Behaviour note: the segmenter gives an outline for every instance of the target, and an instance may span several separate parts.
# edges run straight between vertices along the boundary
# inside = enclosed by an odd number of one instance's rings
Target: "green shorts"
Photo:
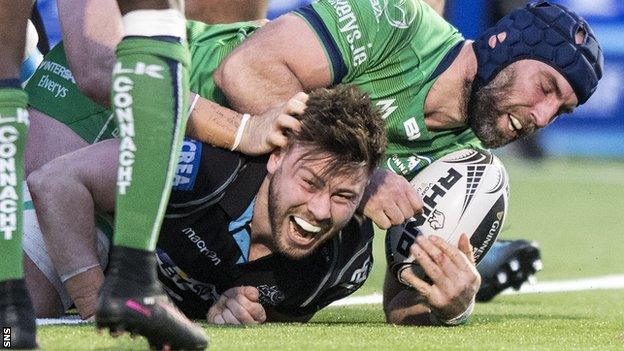
[[[96,103],[84,95],[78,88],[68,65],[63,45],[59,42],[45,57],[29,81],[25,89],[29,95],[29,105],[68,126],[88,143],[92,143],[111,138],[116,137],[117,133],[115,118],[111,111]],[[257,29],[256,25],[244,22],[224,25],[208,25],[193,21],[187,21],[188,46],[192,56],[190,71],[190,90],[205,98],[224,106],[228,106],[225,96],[216,86],[212,77],[214,72],[222,60],[235,48]]]

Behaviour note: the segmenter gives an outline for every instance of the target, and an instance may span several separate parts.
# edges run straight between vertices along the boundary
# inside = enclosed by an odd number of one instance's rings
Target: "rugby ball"
[[[507,212],[509,192],[508,177],[506,170],[498,158],[487,151],[464,149],[449,154],[430,164],[410,182],[423,200],[423,213],[398,226],[391,227],[386,234],[386,255],[389,268],[401,283],[401,272],[405,269],[412,269],[419,278],[427,279],[421,267],[416,263],[409,260],[411,246],[419,235],[435,235],[456,246],[462,233],[466,233],[470,237],[474,258],[478,264],[495,241],[503,225]]]

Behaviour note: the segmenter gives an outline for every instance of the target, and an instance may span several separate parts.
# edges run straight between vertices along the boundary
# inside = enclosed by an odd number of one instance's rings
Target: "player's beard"
[[[517,136],[511,137],[504,134],[499,127],[499,120],[505,116],[510,112],[505,107],[509,97],[513,93],[512,88],[517,77],[515,69],[510,68],[500,73],[487,85],[471,91],[467,102],[466,123],[480,140],[486,148],[497,148],[510,143],[518,139],[534,133],[536,129],[529,126],[517,131]]]
[[[269,181],[268,196],[268,213],[271,226],[271,248],[273,252],[279,253],[287,257],[295,260],[304,258],[310,255],[325,241],[331,236],[333,226],[331,220],[318,224],[322,227],[321,232],[315,235],[316,241],[311,249],[305,250],[304,249],[290,246],[285,242],[285,238],[289,233],[283,233],[284,224],[290,222],[290,216],[298,214],[303,218],[308,218],[297,211],[298,207],[292,208],[286,208],[281,202],[278,196],[279,188],[279,180],[281,176],[281,169],[278,169],[273,175]]]

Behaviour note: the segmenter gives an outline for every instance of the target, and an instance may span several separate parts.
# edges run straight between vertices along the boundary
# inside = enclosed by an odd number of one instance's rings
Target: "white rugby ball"
[[[386,255],[389,268],[401,282],[401,272],[405,269],[412,269],[421,279],[426,277],[422,269],[417,263],[409,261],[410,248],[418,235],[435,235],[456,246],[462,233],[466,233],[470,238],[476,263],[478,263],[494,243],[503,225],[507,212],[509,192],[508,175],[503,165],[497,157],[486,151],[463,149],[449,154],[434,162],[418,174],[410,183],[417,191],[423,200],[423,213],[398,226],[391,227],[386,234]]]

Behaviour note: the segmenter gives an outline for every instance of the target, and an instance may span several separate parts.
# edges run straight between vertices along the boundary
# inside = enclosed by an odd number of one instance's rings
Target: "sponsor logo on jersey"
[[[370,2],[374,12],[377,24],[378,22],[379,24],[380,18],[383,14],[383,8],[381,2],[380,4],[380,0],[370,0]]]
[[[358,23],[357,18],[348,0],[329,0],[328,3],[333,6],[338,17],[338,28],[340,33],[344,34],[350,50],[351,51],[352,63],[355,68],[368,60],[368,55],[366,49],[373,47],[371,43],[362,43],[363,36]]]
[[[37,86],[49,91],[54,94],[54,98],[65,98],[67,95],[68,89],[61,84],[51,79],[49,75],[43,75],[37,83]]]
[[[216,252],[208,248],[206,243],[201,237],[197,235],[194,229],[190,228],[186,228],[182,230],[182,231],[189,241],[195,245],[202,255],[210,259],[212,263],[216,266],[220,264],[222,260],[218,256]]]
[[[217,300],[219,295],[217,294],[215,286],[212,284],[205,283],[194,279],[189,276],[173,262],[169,256],[165,252],[158,248],[156,250],[156,255],[160,272],[172,282],[175,286],[181,290],[190,292],[197,296],[202,300],[207,301],[211,304]],[[182,297],[176,293],[175,297],[182,300]]]
[[[202,143],[191,139],[185,139],[182,145],[177,168],[173,180],[173,189],[181,191],[190,191],[193,189],[198,172],[201,159],[202,147]]]
[[[76,82],[71,71],[64,66],[58,63],[51,61],[45,60],[41,63],[40,68],[41,70],[50,72],[66,80],[76,84]]]
[[[261,285],[257,287],[259,294],[259,299],[261,304],[265,306],[275,306],[285,300],[285,295],[277,286]]]
[[[444,228],[445,218],[445,217],[444,213],[436,209],[433,212],[429,217],[427,221],[431,227],[435,230],[438,230]]]
[[[18,152],[16,142],[20,137],[20,133],[16,127],[11,125],[6,125],[9,123],[21,123],[27,126],[29,124],[27,111],[21,107],[16,110],[16,116],[0,116],[0,149],[0,230],[5,240],[11,240],[17,228],[17,208],[19,199],[17,188],[18,181],[17,177],[15,157]]]
[[[405,131],[405,135],[406,135],[408,141],[412,141],[417,139],[421,137],[421,132],[415,117],[413,117],[403,122]]]
[[[376,106],[378,106],[379,107],[382,114],[382,119],[385,120],[399,107],[395,105],[394,104],[396,100],[397,99],[383,99],[385,100],[380,100],[376,102]]]
[[[422,156],[414,154],[408,157],[402,158],[396,154],[393,154],[387,161],[387,167],[399,175],[406,176],[414,174],[421,170],[432,163],[432,158],[427,156]]]
[[[438,199],[444,197],[449,190],[462,178],[462,174],[453,168],[449,168],[447,171],[447,175],[439,178],[435,184],[425,191],[423,199],[423,212],[415,218],[414,226],[422,226],[436,208]]]
[[[386,20],[390,23],[391,26],[401,29],[406,29],[412,24],[416,17],[416,13],[414,10],[410,10],[409,7],[413,5],[413,0],[398,0],[394,1],[390,0],[384,0],[385,4],[384,11]],[[390,4],[389,2],[394,2],[394,4]]]
[[[368,256],[361,268],[356,269],[352,275],[350,282],[356,284],[360,284],[364,282],[367,278],[369,274],[371,267],[371,256]]]

